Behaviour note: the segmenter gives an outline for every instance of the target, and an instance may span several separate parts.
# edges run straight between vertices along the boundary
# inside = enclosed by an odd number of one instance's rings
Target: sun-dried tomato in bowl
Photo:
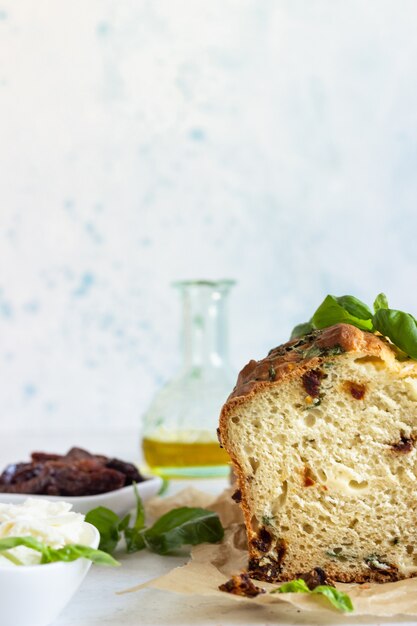
[[[64,455],[35,452],[31,453],[31,461],[8,465],[0,476],[0,492],[5,493],[46,495],[55,496],[83,496],[94,495],[113,491],[136,482],[141,482],[145,480],[134,465],[115,458],[111,458],[101,455],[95,455],[81,448],[73,447]]]

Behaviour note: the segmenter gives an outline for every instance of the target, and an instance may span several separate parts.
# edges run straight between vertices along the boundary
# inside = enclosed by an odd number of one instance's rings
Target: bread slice
[[[417,362],[402,355],[386,339],[345,324],[338,324],[275,348],[261,362],[251,361],[240,373],[236,386],[221,412],[219,438],[231,458],[239,482],[235,500],[240,500],[246,521],[249,551],[249,571],[253,578],[271,581],[290,580],[314,568],[321,568],[330,580],[345,582],[393,581],[417,575]]]

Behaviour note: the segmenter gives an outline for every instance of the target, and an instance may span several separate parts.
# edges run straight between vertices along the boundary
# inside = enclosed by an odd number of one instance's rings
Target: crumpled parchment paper
[[[217,512],[225,529],[225,535],[223,541],[217,544],[203,544],[192,548],[191,559],[186,565],[174,569],[162,576],[127,590],[123,593],[137,591],[147,587],[184,594],[207,596],[216,596],[224,600],[227,596],[231,601],[272,606],[288,603],[303,611],[321,611],[334,614],[335,610],[322,597],[299,593],[271,594],[267,592],[280,586],[276,584],[266,583],[254,580],[255,585],[265,588],[266,593],[251,599],[220,591],[218,587],[232,576],[240,573],[246,569],[248,558],[245,529],[240,508],[231,498],[234,488],[227,489],[217,498],[201,492],[193,488],[188,488],[170,497],[152,499],[147,506],[149,516],[155,518],[174,508],[182,506],[197,506],[206,508]],[[337,588],[349,594],[354,606],[354,612],[345,616],[371,615],[376,616],[417,615],[417,578],[386,584],[367,583],[362,585],[337,583]]]

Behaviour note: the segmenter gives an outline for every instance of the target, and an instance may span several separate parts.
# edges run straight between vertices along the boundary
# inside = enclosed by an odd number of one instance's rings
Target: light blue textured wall
[[[173,279],[199,277],[233,277],[239,280],[231,299],[231,353],[236,368],[287,338],[293,324],[306,318],[326,293],[353,293],[370,301],[379,290],[386,290],[393,306],[417,313],[416,273],[417,125],[417,4],[412,0],[393,1],[377,0],[122,0],[2,0],[0,14],[0,428],[133,428],[156,388],[175,368],[178,315],[176,296],[168,286]]]

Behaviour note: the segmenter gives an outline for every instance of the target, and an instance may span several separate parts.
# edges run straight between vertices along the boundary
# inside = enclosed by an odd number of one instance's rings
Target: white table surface
[[[185,562],[185,558],[173,557],[163,557],[144,551],[130,556],[120,552],[117,557],[123,565],[116,569],[93,566],[78,592],[64,611],[52,626],[185,626],[197,624],[204,626],[225,626],[275,624],[286,626],[299,624],[313,626],[320,624],[333,625],[346,623],[376,625],[417,624],[417,620],[412,618],[379,619],[371,618],[352,618],[335,615],[327,618],[311,613],[300,613],[295,609],[285,605],[279,610],[248,603],[238,606],[225,595],[224,601],[202,597],[194,597],[147,589],[133,593],[118,596],[116,592],[136,585],[158,576]],[[140,461],[139,443],[133,433],[102,434],[90,433],[67,434],[53,433],[43,434],[35,433],[15,434],[11,432],[0,437],[0,470],[9,462],[25,460],[34,449],[52,452],[63,452],[74,443],[95,452],[114,455],[127,460]],[[224,480],[192,481],[193,486],[212,493],[220,493],[226,484]],[[173,481],[170,485],[170,493],[190,484],[189,481]]]

